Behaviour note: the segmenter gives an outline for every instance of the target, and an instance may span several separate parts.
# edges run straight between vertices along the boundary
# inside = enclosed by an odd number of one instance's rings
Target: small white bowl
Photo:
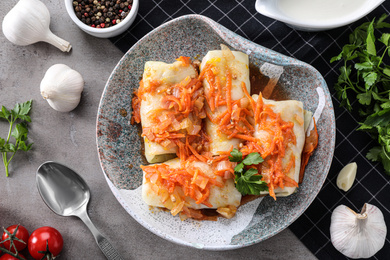
[[[101,38],[108,38],[116,36],[126,31],[131,25],[134,21],[137,15],[139,7],[139,0],[133,0],[132,7],[128,15],[120,23],[108,28],[95,28],[83,23],[80,19],[78,19],[75,13],[73,5],[73,0],[65,0],[65,6],[68,13],[70,17],[73,21],[80,29],[89,34],[96,37]]]
[[[318,18],[305,19],[305,13],[300,16],[295,13],[293,15],[286,13],[291,12],[292,8],[284,9],[288,12],[282,10],[282,0],[256,0],[255,7],[258,12],[263,15],[285,23],[289,26],[295,29],[305,31],[320,31],[332,29],[346,25],[356,21],[368,14],[386,0],[369,0],[361,1],[361,5],[353,6],[353,12],[351,9],[343,12],[339,15],[330,14],[329,18],[325,18],[319,19],[319,17],[324,16],[326,10],[322,9],[318,14]],[[341,6],[344,2],[341,0],[336,3]],[[299,10],[302,12],[308,5]],[[325,4],[327,0],[321,1]],[[294,3],[294,0],[289,0],[293,3]]]

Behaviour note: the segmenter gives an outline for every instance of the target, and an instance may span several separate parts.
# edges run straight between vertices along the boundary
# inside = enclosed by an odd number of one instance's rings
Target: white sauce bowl
[[[256,0],[255,7],[258,12],[263,15],[285,23],[289,26],[298,30],[307,31],[319,31],[332,29],[346,25],[358,20],[369,13],[386,0]]]

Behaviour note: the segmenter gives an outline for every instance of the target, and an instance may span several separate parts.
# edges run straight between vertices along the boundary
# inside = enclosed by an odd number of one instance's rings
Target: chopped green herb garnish
[[[267,191],[268,187],[266,182],[261,180],[262,176],[258,174],[258,170],[254,168],[250,168],[245,171],[245,166],[256,165],[264,161],[262,157],[261,157],[259,153],[252,153],[248,155],[243,159],[242,153],[237,149],[233,149],[229,158],[230,161],[234,162],[238,162],[237,166],[234,168],[235,174],[235,181],[237,190],[243,195],[260,195],[260,191]]]

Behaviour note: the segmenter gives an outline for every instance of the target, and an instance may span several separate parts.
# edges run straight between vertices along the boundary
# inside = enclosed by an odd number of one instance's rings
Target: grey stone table
[[[6,178],[2,162],[0,166],[0,226],[5,227],[14,224],[22,224],[31,232],[39,227],[48,225],[56,228],[62,233],[64,240],[64,247],[59,259],[105,259],[96,244],[92,235],[84,224],[75,217],[61,217],[50,211],[43,202],[38,192],[35,182],[35,172],[41,163],[50,160],[66,164],[81,174],[90,186],[92,195],[88,210],[91,218],[97,227],[113,244],[125,259],[305,259],[315,259],[311,252],[287,229],[275,236],[261,243],[248,247],[231,251],[203,251],[174,244],[154,235],[139,224],[123,209],[111,192],[104,178],[99,162],[96,145],[96,116],[100,98],[109,75],[123,54],[108,40],[95,38],[84,33],[75,25],[67,15],[63,1],[42,0],[51,11],[51,31],[70,42],[73,47],[71,53],[64,53],[49,44],[41,43],[23,47],[13,45],[0,32],[0,104],[12,109],[16,102],[22,102],[32,99],[33,103],[29,133],[29,140],[34,143],[32,151],[17,153],[10,166],[10,177]],[[40,83],[47,69],[56,63],[63,63],[80,72],[84,77],[85,85],[80,104],[73,112],[61,113],[53,110],[41,96],[39,89]],[[0,20],[16,4],[17,0],[2,0],[0,4]],[[8,130],[8,124],[2,120],[0,124],[0,136],[4,138]]]

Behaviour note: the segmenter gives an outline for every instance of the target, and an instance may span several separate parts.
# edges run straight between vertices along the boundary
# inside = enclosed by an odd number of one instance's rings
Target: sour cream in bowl
[[[256,10],[263,15],[283,22],[292,27],[298,30],[309,31],[319,31],[331,29],[343,26],[351,23],[361,18],[369,13],[385,1],[383,0],[292,0],[257,0],[255,6]]]

